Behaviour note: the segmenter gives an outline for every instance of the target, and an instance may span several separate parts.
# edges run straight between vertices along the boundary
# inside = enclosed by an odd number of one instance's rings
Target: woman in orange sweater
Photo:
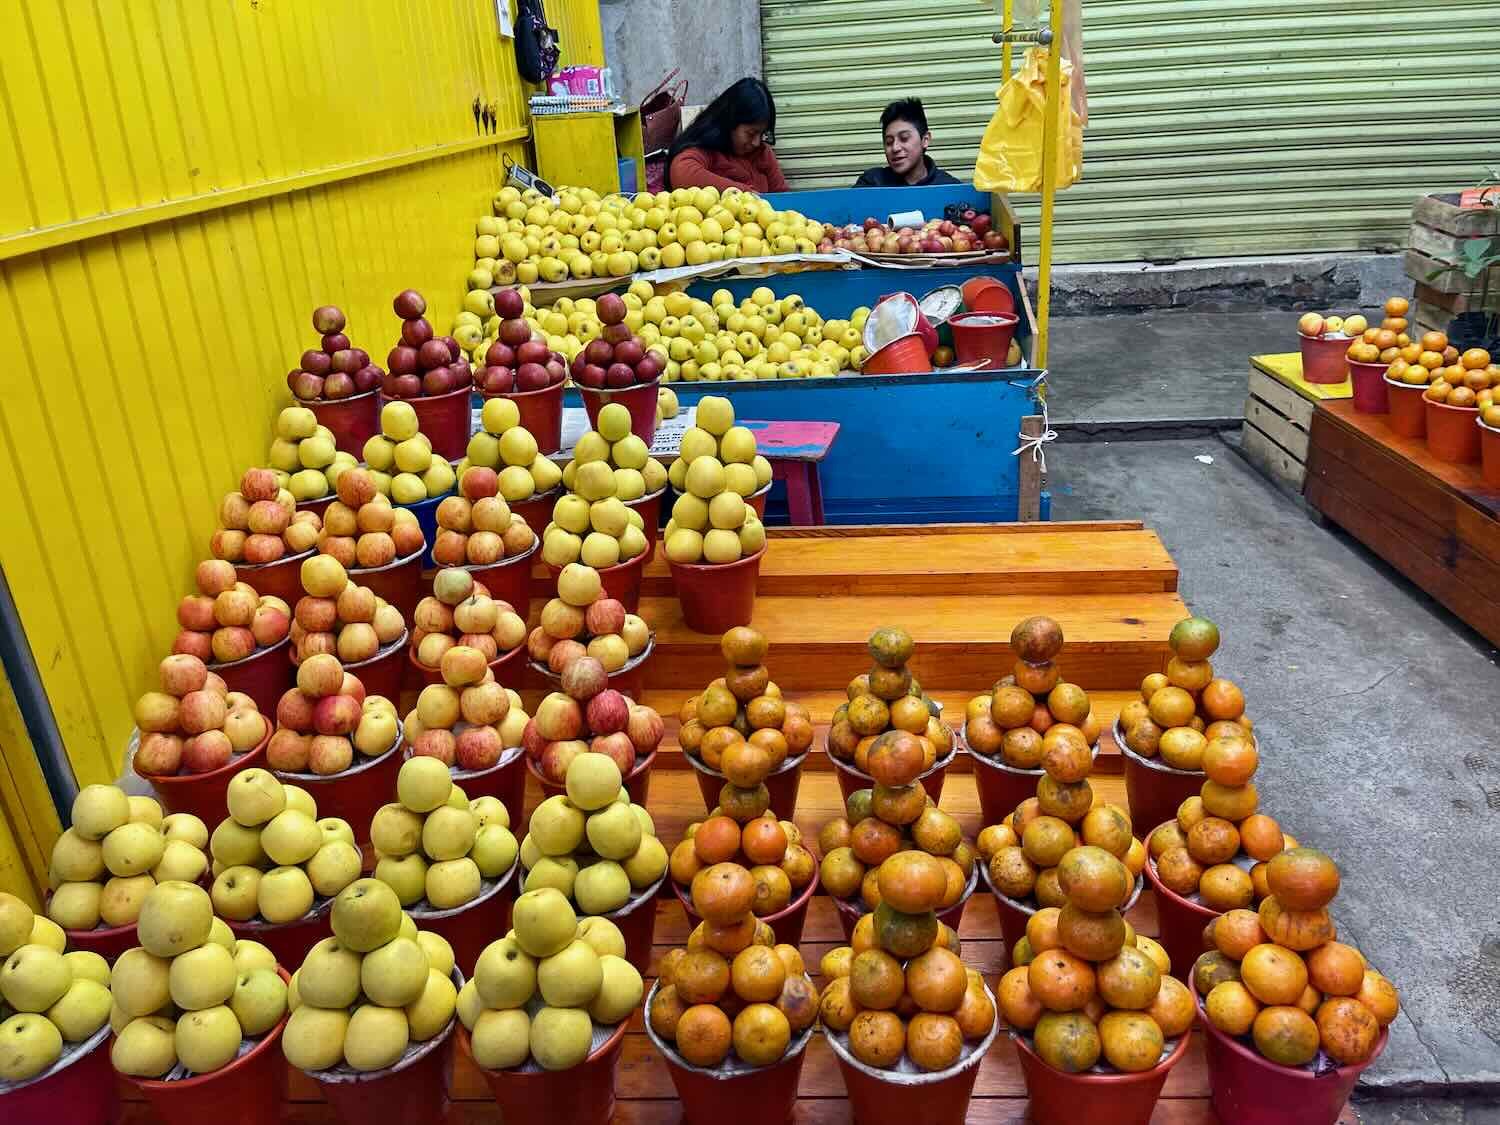
[[[751,77],[735,82],[706,107],[685,131],[674,141],[669,150],[666,184],[668,188],[713,186],[722,189],[732,187],[759,192],[777,192],[790,190],[767,138],[774,135],[776,116],[775,102],[764,83]]]

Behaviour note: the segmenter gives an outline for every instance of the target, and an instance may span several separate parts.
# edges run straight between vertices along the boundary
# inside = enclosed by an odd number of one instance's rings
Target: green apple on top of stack
[[[471,1034],[474,1059],[486,1070],[519,1068],[531,1060],[546,1071],[564,1070],[582,1063],[591,1050],[595,1023],[614,1027],[628,1018],[643,998],[644,986],[640,973],[625,958],[625,938],[614,924],[605,918],[578,918],[564,894],[551,886],[526,892],[514,903],[513,928],[504,938],[492,943],[479,955],[473,979],[466,983],[458,998],[458,1015]]]
[[[360,876],[361,858],[348,822],[334,817],[318,819],[315,802],[304,788],[283,784],[270,771],[256,767],[235,774],[226,792],[229,817],[216,826],[209,841],[215,877],[211,893],[212,911],[222,918],[243,923],[258,919],[278,925],[296,921],[312,910],[316,897],[331,898]]]
[[[323,1071],[343,1064],[359,1072],[382,1070],[396,1064],[411,1044],[428,1041],[444,1032],[455,1012],[458,991],[452,981],[455,953],[439,934],[418,930],[411,918],[403,912],[395,892],[379,879],[365,878],[352,883],[335,898],[331,920],[334,935],[315,944],[292,979],[288,1004],[292,1011],[281,1041],[288,1062],[305,1071]]]
[[[52,941],[51,927],[39,933],[37,924],[48,922],[17,897],[0,891],[0,1009],[0,1082],[22,1082],[39,1074],[59,1060],[66,1044],[86,1040],[107,1023],[111,1006],[108,965],[97,953],[78,951],[64,955],[62,941]]]
[[[117,787],[97,784],[82,788],[72,806],[71,827],[59,837],[53,848],[49,870],[50,897],[46,913],[64,929],[78,931],[134,924],[145,896],[155,884],[169,880],[196,882],[208,868],[208,830],[201,820],[190,813],[166,816],[153,798],[126,795]]]
[[[218,918],[207,891],[188,883],[168,880],[152,890],[143,905],[138,926],[140,945],[124,952],[110,971],[110,988],[114,1004],[109,1017],[116,1034],[110,1057],[117,1072],[135,1077],[160,1078],[179,1065],[195,1075],[216,1071],[236,1059],[243,1039],[257,1039],[278,1025],[287,1009],[287,989],[268,950],[257,942],[238,942]]]
[[[694,426],[684,431],[679,456],[669,468],[669,481],[680,493],[664,532],[665,551],[669,561],[687,564],[726,564],[757,553],[765,544],[765,529],[746,499],[772,481],[772,467],[758,452],[753,432],[736,424],[732,403],[726,398],[707,395],[698,402]]]
[[[470,437],[464,459],[459,462],[457,472],[460,480],[470,467],[480,467],[495,471],[498,476],[498,494],[507,502],[514,503],[551,490],[561,481],[561,472],[551,460],[539,452],[535,438],[520,422],[519,409],[514,401],[502,397],[485,400],[480,419],[481,428]]]
[[[664,488],[667,474],[650,455],[647,444],[631,432],[629,411],[618,402],[604,405],[598,416],[599,430],[585,433],[576,445],[574,457],[563,470],[562,481],[569,492],[556,503],[551,522],[543,532],[543,558],[551,565],[560,567],[578,561],[598,569],[631,561],[651,549],[644,535],[644,520],[639,511],[626,505]]]
[[[424,902],[431,910],[450,910],[479,898],[484,882],[505,875],[515,861],[519,849],[503,804],[493,796],[470,800],[453,782],[448,765],[439,757],[417,756],[405,761],[398,775],[396,801],[380,807],[371,823],[371,839],[377,854],[375,877],[391,888],[404,908]]]
[[[577,475],[581,466],[600,461],[614,473],[616,487],[613,493],[623,501],[632,501],[663,488],[667,482],[666,470],[650,456],[648,443],[632,433],[630,412],[622,403],[612,402],[602,406],[597,417],[596,428],[585,433],[576,444],[573,457],[563,469],[562,482],[571,491],[578,492]],[[663,389],[658,394],[659,403],[662,393],[672,393]]]
[[[566,792],[543,801],[531,815],[528,832],[521,844],[520,855],[526,874],[523,888],[528,892],[549,888],[574,901],[582,915],[606,915],[624,906],[633,895],[655,885],[667,870],[668,853],[655,834],[654,822],[645,808],[632,803],[623,785],[620,768],[608,754],[579,753],[566,768]]]
[[[280,411],[276,424],[276,434],[268,454],[269,467],[275,473],[277,489],[287,489],[298,502],[319,499],[332,492],[340,472],[359,464],[351,454],[337,449],[334,436],[327,427],[319,424],[313,410],[304,406],[289,406]]]
[[[372,472],[377,488],[395,503],[408,505],[446,494],[453,489],[456,479],[455,470],[447,461],[433,454],[430,440],[420,432],[417,414],[409,402],[392,400],[383,407],[380,417],[380,432],[369,439],[363,448],[364,462]]]

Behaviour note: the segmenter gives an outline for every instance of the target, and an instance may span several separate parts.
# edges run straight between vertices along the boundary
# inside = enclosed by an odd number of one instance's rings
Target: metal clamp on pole
[[[1052,41],[1052,32],[1048,27],[1038,29],[1015,29],[1005,30],[992,34],[992,42],[999,44],[1026,43],[1034,43],[1044,46],[1049,46]]]

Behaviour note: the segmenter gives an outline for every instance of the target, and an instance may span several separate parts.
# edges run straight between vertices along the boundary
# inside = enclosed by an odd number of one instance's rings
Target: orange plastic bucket
[[[1388,404],[1387,423],[1393,432],[1400,436],[1410,438],[1425,437],[1427,417],[1424,408],[1425,385],[1406,384],[1386,377]]]
[[[1344,382],[1349,376],[1346,369],[1347,349],[1353,341],[1347,337],[1338,336],[1310,337],[1299,333],[1299,345],[1302,359],[1303,377],[1308,383],[1323,384],[1336,384]]]
[[[930,354],[922,337],[917,333],[910,333],[895,340],[878,349],[867,358],[861,370],[861,374],[887,375],[921,373],[930,373],[933,369]]]
[[[978,307],[977,303],[985,293],[998,288],[1006,288],[998,278],[986,275],[980,275],[971,278],[964,282],[960,288],[961,298],[966,309],[973,310]]]
[[[1169,1054],[1150,1070],[1130,1073],[1067,1073],[1050,1066],[1039,1057],[1025,1036],[1012,1033],[1026,1086],[1029,1102],[1027,1120],[1040,1125],[1081,1121],[1109,1121],[1113,1125],[1149,1125],[1169,1072],[1185,1056],[1191,1037],[1188,1033],[1182,1034]],[[1282,1120],[1301,1119],[1294,1114]]]
[[[1500,487],[1500,430],[1488,426],[1480,419],[1475,420],[1480,431],[1482,476],[1486,483]]]
[[[989,361],[992,366],[1004,367],[1019,319],[1013,312],[968,312],[949,319],[949,324],[952,330],[957,361],[962,364]]]
[[[718,564],[692,564],[668,562],[685,624],[693,631],[718,636],[735,626],[748,625],[752,619],[761,561],[767,551],[764,545],[759,551],[733,562]]]
[[[1477,407],[1456,407],[1424,398],[1426,418],[1426,441],[1429,452],[1438,460],[1450,463],[1478,463],[1481,459],[1481,436],[1476,425],[1479,413]]]

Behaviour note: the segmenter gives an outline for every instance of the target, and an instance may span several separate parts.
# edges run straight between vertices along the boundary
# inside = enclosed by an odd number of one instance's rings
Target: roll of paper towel
[[[898,229],[903,227],[918,228],[924,224],[925,220],[922,212],[918,210],[892,214],[888,217],[887,225],[892,228]]]

